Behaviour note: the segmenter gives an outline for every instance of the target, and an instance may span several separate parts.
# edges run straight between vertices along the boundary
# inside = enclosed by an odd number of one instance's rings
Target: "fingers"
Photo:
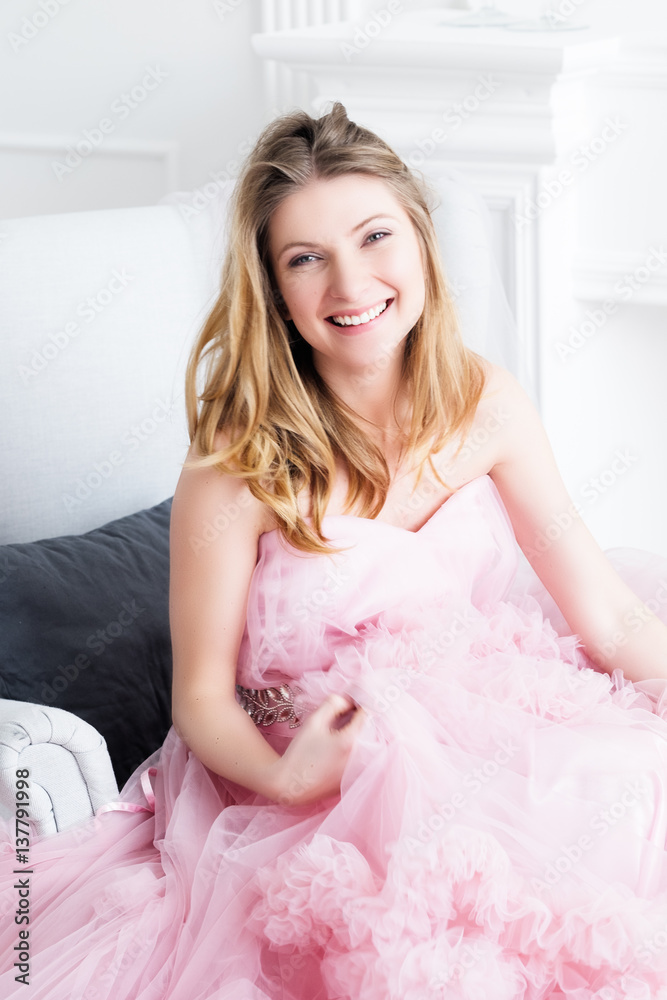
[[[311,715],[309,719],[314,719],[323,730],[338,731],[344,729],[348,731],[350,726],[358,719],[355,730],[365,717],[364,710],[347,694],[331,693]]]
[[[346,711],[353,707],[354,703],[350,696],[334,693],[330,693],[312,714],[328,719],[336,715]]]
[[[351,707],[355,704],[352,698],[348,695],[344,693],[340,694],[334,693],[330,693],[325,701],[335,707],[338,711],[347,709]]]
[[[352,707],[336,715],[331,723],[331,730],[340,730],[347,727],[349,725],[356,714],[356,708]]]
[[[366,713],[362,707],[357,705],[354,711],[347,722],[344,726],[345,733],[350,735],[350,737],[356,737],[358,732],[363,726],[366,720]]]
[[[338,705],[335,710],[336,714],[331,723],[331,729],[338,731],[343,729],[350,733],[361,725],[365,716],[363,709],[348,696],[339,697]]]

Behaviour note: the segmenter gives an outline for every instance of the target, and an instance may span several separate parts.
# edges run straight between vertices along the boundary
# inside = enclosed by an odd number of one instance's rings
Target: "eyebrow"
[[[286,251],[297,247],[310,248],[318,247],[321,244],[305,241],[295,241],[284,245],[276,256],[276,260],[280,260]],[[389,214],[375,214],[362,221],[353,228],[350,235],[352,235],[375,220],[386,219],[396,222],[398,221],[395,217]]]

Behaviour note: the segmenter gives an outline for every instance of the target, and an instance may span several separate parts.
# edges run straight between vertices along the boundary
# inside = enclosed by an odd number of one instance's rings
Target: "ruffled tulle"
[[[363,517],[331,517],[324,526],[342,550],[338,556],[306,556],[287,546],[276,531],[263,535],[248,601],[248,621],[239,656],[238,683],[254,688],[289,681],[302,720],[332,691],[349,693],[368,714],[347,763],[340,794],[307,807],[272,802],[208,771],[171,730],[163,747],[127,782],[119,801],[139,810],[107,809],[94,822],[32,845],[31,990],[15,982],[11,956],[18,928],[6,919],[0,931],[0,989],[2,997],[169,1000],[456,1000],[620,1000],[627,997],[667,999],[667,695],[664,681],[631,684],[617,671],[612,677],[595,670],[537,580],[520,562],[509,522],[491,481],[485,476],[458,491],[416,535]],[[618,564],[642,598],[657,601],[667,568],[652,557],[615,552]],[[0,912],[12,916],[16,903],[10,829],[6,829],[1,862]],[[280,753],[296,732],[279,723],[261,731]]]

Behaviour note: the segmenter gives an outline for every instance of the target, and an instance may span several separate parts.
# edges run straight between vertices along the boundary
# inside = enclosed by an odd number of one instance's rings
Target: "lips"
[[[337,314],[327,317],[327,322],[338,327],[357,327],[366,325],[376,319],[386,311],[393,299],[386,300],[361,312]]]

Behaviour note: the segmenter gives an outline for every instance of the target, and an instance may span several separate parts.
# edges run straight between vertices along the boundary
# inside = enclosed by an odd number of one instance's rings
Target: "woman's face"
[[[302,337],[311,345],[317,370],[345,367],[358,369],[377,362],[384,356],[400,357],[404,340],[423,312],[425,297],[424,268],[420,246],[411,219],[384,181],[365,174],[348,174],[330,179],[317,179],[286,198],[274,212],[269,227],[269,253],[276,281],[285,304],[287,318],[292,320]]]

